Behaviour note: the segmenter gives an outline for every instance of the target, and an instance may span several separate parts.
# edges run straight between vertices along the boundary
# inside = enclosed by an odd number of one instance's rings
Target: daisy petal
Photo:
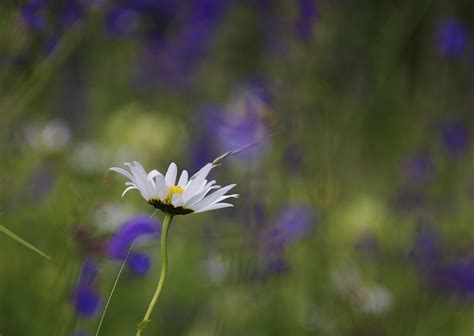
[[[152,180],[157,176],[159,175],[163,175],[161,173],[156,170],[153,170],[148,173],[148,178]]]
[[[178,194],[174,194],[171,200],[171,204],[175,207],[179,207],[183,206],[184,202],[182,195]]]
[[[194,212],[196,213],[200,213],[208,211],[220,209],[223,208],[232,207],[235,205],[228,203],[218,203],[211,205],[207,207],[201,209],[197,211]]]
[[[134,177],[127,171],[122,168],[116,167],[111,167],[113,168],[109,168],[109,170],[114,171],[126,177],[131,181],[133,182],[134,181]]]
[[[123,192],[121,196],[122,197],[129,191],[133,189],[137,189],[136,186],[130,186],[126,188]]]
[[[182,188],[184,188],[186,185],[188,181],[188,172],[185,170],[183,170],[181,174],[180,178],[178,182],[178,186]]]
[[[177,167],[175,163],[173,161],[169,166],[165,176],[166,185],[171,186],[175,185],[177,173]]]
[[[156,177],[156,181],[155,186],[158,197],[162,200],[164,199],[167,194],[168,190],[167,184],[163,175],[159,175]]]
[[[208,206],[214,203],[222,196],[231,189],[236,186],[235,184],[231,184],[216,191],[210,195],[205,197],[200,201],[194,205],[195,210],[199,210]]]

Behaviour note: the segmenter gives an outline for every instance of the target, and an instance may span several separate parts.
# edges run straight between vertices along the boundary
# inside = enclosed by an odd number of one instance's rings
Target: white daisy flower
[[[177,182],[177,165],[173,162],[170,164],[165,175],[156,170],[152,170],[148,174],[139,162],[134,161],[133,163],[125,163],[129,168],[130,172],[118,167],[112,167],[111,170],[123,175],[130,180],[124,183],[127,187],[122,194],[123,197],[129,190],[137,189],[145,200],[156,208],[164,212],[174,215],[183,215],[193,213],[197,213],[229,207],[234,205],[222,201],[229,198],[237,198],[238,194],[225,195],[236,185],[232,184],[224,187],[217,185],[215,180],[209,181],[206,178],[213,167],[213,163],[208,163],[189,179],[188,172],[183,170]]]

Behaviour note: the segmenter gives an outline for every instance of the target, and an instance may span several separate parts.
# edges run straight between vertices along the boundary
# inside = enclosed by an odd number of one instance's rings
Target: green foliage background
[[[96,240],[108,235],[96,227],[95,212],[107,203],[130,207],[133,214],[153,212],[137,193],[120,199],[123,180],[107,172],[108,167],[121,164],[116,153],[124,147],[149,169],[156,168],[163,171],[172,160],[182,169],[191,164],[190,146],[196,141],[196,129],[202,128],[197,109],[211,103],[226,104],[234,88],[256,74],[270,81],[273,98],[269,115],[271,130],[279,131],[266,140],[265,150],[253,162],[230,158],[215,173],[221,184],[238,183],[237,191],[241,196],[234,208],[206,214],[176,218],[170,232],[170,269],[165,289],[146,335],[468,335],[474,334],[473,297],[460,298],[436,292],[428,286],[410,258],[416,231],[416,216],[401,216],[394,211],[390,203],[403,180],[400,168],[406,156],[421,149],[431,152],[437,167],[436,180],[427,187],[427,193],[435,206],[425,215],[437,223],[444,245],[453,250],[471,251],[474,245],[473,202],[466,190],[474,175],[474,157],[471,147],[461,159],[453,159],[443,152],[436,123],[446,117],[460,118],[472,131],[473,81],[472,54],[454,61],[439,57],[433,37],[439,19],[450,15],[464,21],[472,34],[474,6],[470,1],[441,2],[437,1],[320,1],[313,39],[306,44],[294,37],[289,29],[276,32],[288,43],[284,57],[266,50],[258,26],[261,17],[250,2],[240,2],[230,10],[185,90],[176,90],[163,83],[144,89],[135,86],[129,72],[138,61],[141,40],[113,39],[103,32],[101,13],[95,13],[65,32],[54,52],[46,56],[39,47],[32,49],[25,67],[2,66],[0,74],[0,222],[51,256],[49,262],[0,235],[0,335],[72,335],[75,329],[94,331],[98,321],[76,318],[70,302],[84,254],[73,235],[78,225],[86,226]],[[319,215],[314,231],[284,251],[290,266],[289,272],[260,281],[252,276],[253,266],[259,262],[251,243],[255,237],[251,228],[261,224],[249,210],[259,201],[264,206],[270,226],[276,219],[280,209],[292,201],[308,205]],[[126,273],[121,280],[104,322],[102,335],[134,335],[135,325],[142,317],[159,275],[159,242],[146,248],[153,254],[153,265],[148,277],[138,278]],[[334,278],[350,278],[355,271],[367,286],[382,284],[391,294],[390,308],[382,314],[362,313],[353,295],[340,295]],[[62,152],[51,152],[36,149],[25,140],[24,134],[31,123],[46,123],[59,118],[71,126],[72,140]],[[35,42],[19,18],[19,2],[0,4],[0,46],[11,53]],[[76,147],[86,143],[100,149],[86,157],[99,167],[93,172],[82,173],[72,155]],[[222,281],[210,281],[203,266],[209,255],[218,255],[228,266]],[[103,260],[98,290],[106,297],[120,265]],[[302,168],[291,174],[284,166],[284,152],[295,143],[303,149]],[[377,236],[379,251],[368,259],[354,251],[354,245],[367,233]],[[46,194],[38,195],[31,182],[38,171],[55,177]],[[295,15],[295,4],[280,0],[276,10],[283,21],[291,21]],[[206,131],[206,141],[213,143],[216,135]]]

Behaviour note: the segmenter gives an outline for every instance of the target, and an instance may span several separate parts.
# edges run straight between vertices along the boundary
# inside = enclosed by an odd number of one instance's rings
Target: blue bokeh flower
[[[200,122],[202,122],[207,138],[212,134],[217,141],[203,149],[202,153],[207,156],[209,152],[213,152],[213,156],[215,157],[227,151],[237,149],[258,142],[268,136],[270,123],[271,98],[269,94],[268,86],[262,81],[256,80],[243,85],[235,91],[228,104],[224,106],[216,105],[211,105],[201,109],[199,114]],[[268,146],[269,140],[265,141],[252,148],[247,149],[235,157],[239,159],[253,159],[261,156],[262,152]],[[201,158],[195,158],[201,160]]]
[[[148,272],[150,270],[151,264],[151,260],[148,254],[141,252],[137,252],[130,255],[127,261],[127,266],[130,272],[135,275],[138,276],[145,276]]]
[[[455,260],[435,268],[432,272],[432,281],[437,288],[441,290],[458,296],[462,298],[470,297],[474,297],[474,256],[471,256],[470,258]]]
[[[465,49],[467,42],[468,38],[464,24],[458,20],[454,18],[448,18],[443,20],[439,23],[435,38],[437,46],[439,53],[442,57],[449,58],[455,58],[461,55]]]
[[[466,125],[465,121],[458,119],[449,119],[441,123],[441,138],[442,146],[448,151],[453,154],[458,155],[464,154],[468,150],[470,143],[470,132]]]
[[[113,260],[120,261],[124,260],[129,250],[131,245],[135,240],[138,242],[146,240],[154,239],[158,238],[161,231],[160,224],[154,219],[146,215],[140,215],[132,218],[123,224],[109,241],[106,250],[107,256]]]
[[[98,274],[98,266],[93,260],[88,259],[83,262],[78,282],[74,290],[73,297],[73,303],[74,311],[80,316],[86,318],[91,318],[97,315],[100,309],[102,299],[95,288],[95,284]]]
[[[277,218],[275,225],[270,227],[263,232],[262,243],[262,248],[264,264],[266,269],[265,272],[271,274],[281,274],[290,268],[284,256],[286,248],[292,243],[301,239],[312,232],[314,228],[315,215],[312,210],[302,205],[292,204],[283,208]]]
[[[80,286],[75,289],[74,295],[74,309],[77,314],[83,317],[87,318],[91,318],[97,315],[99,311],[99,309],[101,302],[101,298],[97,292],[93,289],[87,286]]]
[[[432,180],[435,176],[435,172],[436,172],[434,163],[430,156],[426,153],[418,153],[410,156],[404,161],[403,166],[403,172],[406,179],[411,183],[422,182],[426,182]]]
[[[317,18],[318,14],[318,9],[316,4],[316,0],[298,0],[298,15],[296,21],[296,30],[297,34],[302,40],[306,41],[310,41],[313,37],[313,29],[314,23]]]

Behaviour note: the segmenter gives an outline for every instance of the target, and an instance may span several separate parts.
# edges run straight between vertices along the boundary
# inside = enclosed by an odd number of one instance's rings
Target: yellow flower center
[[[171,200],[174,195],[177,194],[181,195],[184,193],[184,189],[178,186],[169,186],[168,188],[168,192],[165,198],[165,203],[167,204],[171,204]]]

